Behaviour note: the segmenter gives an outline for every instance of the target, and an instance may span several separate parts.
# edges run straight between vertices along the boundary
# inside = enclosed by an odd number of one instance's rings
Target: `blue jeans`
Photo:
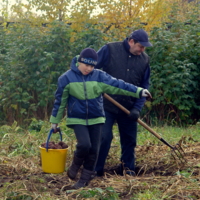
[[[109,112],[105,112],[106,116],[106,121],[104,125],[103,124],[102,139],[98,158],[95,170],[96,170],[97,174],[97,175],[102,176],[104,171],[104,167],[107,155],[108,155],[111,144],[113,138],[113,134],[112,129],[115,122],[117,123],[120,135],[121,151],[121,173],[123,176],[123,169],[133,171],[135,171],[135,150],[137,138],[137,122],[130,119],[125,113],[113,114]]]
[[[101,140],[102,128],[103,124],[97,124],[88,126],[80,125],[74,125],[73,128],[76,136],[77,142],[75,154],[76,157],[84,159],[83,160],[83,164],[84,168],[91,171],[95,170],[95,167],[98,156]]]

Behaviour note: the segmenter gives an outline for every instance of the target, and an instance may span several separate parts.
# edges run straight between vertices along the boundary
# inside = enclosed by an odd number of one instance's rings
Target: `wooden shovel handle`
[[[111,102],[118,107],[128,115],[130,114],[130,111],[128,110],[123,106],[116,101],[111,97],[105,93],[104,92],[104,97],[110,101]],[[152,129],[145,123],[141,120],[139,119],[138,118],[137,122],[150,132],[156,137],[161,140],[162,139],[161,136]]]

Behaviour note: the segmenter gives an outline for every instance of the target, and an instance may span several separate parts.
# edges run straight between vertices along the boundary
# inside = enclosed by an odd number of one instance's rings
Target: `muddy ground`
[[[43,172],[41,168],[39,156],[30,158],[16,157],[15,159],[6,157],[0,157],[0,200],[13,200],[24,199],[28,200],[37,199],[53,199],[57,200],[68,199],[111,199],[111,195],[115,199],[120,199],[124,200],[133,199],[151,199],[151,195],[140,198],[140,194],[143,194],[148,191],[150,192],[155,191],[159,199],[185,200],[200,199],[200,142],[190,142],[188,143],[182,142],[181,145],[185,153],[184,158],[178,157],[174,159],[169,148],[165,145],[156,146],[151,144],[143,146],[138,146],[136,149],[137,161],[137,175],[134,177],[128,175],[122,176],[118,174],[118,159],[114,152],[109,155],[106,166],[104,177],[96,177],[86,188],[77,190],[72,190],[71,187],[75,182],[69,179],[65,172],[61,174],[48,174]],[[71,158],[69,156],[65,168],[69,166]],[[93,193],[97,192],[95,197],[88,197]]]

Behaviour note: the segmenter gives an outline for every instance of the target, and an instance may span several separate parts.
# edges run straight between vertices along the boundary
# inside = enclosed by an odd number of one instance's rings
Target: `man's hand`
[[[137,108],[132,108],[134,109],[130,110],[130,114],[127,116],[130,118],[134,121],[138,121],[136,120],[138,119],[140,114],[139,110],[135,109]]]
[[[55,134],[57,132],[57,128],[58,124],[52,124],[52,128],[54,131]]]
[[[140,96],[145,97],[152,98],[151,94],[147,89],[143,89],[142,91],[142,95]]]

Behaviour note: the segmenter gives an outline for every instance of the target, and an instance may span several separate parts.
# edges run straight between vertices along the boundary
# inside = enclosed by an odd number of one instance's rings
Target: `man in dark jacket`
[[[106,121],[103,127],[102,140],[98,160],[96,166],[96,171],[98,176],[102,176],[104,172],[104,167],[105,163],[110,147],[113,137],[112,129],[115,122],[117,123],[120,135],[121,149],[121,163],[120,172],[122,176],[124,172],[131,175],[135,174],[135,150],[137,138],[137,120],[139,116],[141,110],[144,105],[146,98],[138,99],[126,96],[118,95],[112,95],[110,96],[130,111],[130,115],[129,116],[122,111],[106,99],[104,97],[104,105],[106,117]],[[98,63],[96,68],[102,68],[106,72],[116,78],[121,79],[127,82],[143,88],[148,89],[149,87],[150,72],[149,59],[148,55],[144,52],[146,47],[152,46],[148,39],[148,34],[142,29],[140,29],[135,31],[127,38],[122,42],[115,42],[109,43],[103,46],[98,52]]]

